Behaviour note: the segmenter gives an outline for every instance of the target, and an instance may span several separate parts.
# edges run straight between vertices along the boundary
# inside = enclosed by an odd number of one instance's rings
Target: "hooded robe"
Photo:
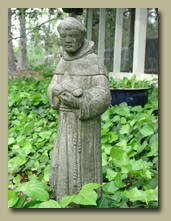
[[[108,107],[110,106],[111,100],[108,77],[105,67],[98,57],[94,52],[94,43],[85,39],[83,45],[75,57],[69,57],[66,52],[61,49],[61,59],[58,64],[51,82],[47,91],[47,95],[50,103],[53,109],[59,110],[57,136],[54,147],[50,166],[49,179],[54,197],[59,203],[64,195],[71,195],[78,194],[84,184],[91,183],[95,183],[102,184],[102,170],[101,147],[101,122],[100,115],[105,112]],[[55,84],[61,85],[64,78],[64,73],[68,71],[71,77],[78,82],[82,90],[82,94],[80,98],[80,104],[79,108],[69,107],[62,102],[57,96],[53,95],[52,90]],[[101,187],[97,189],[98,198],[101,197],[102,192]]]

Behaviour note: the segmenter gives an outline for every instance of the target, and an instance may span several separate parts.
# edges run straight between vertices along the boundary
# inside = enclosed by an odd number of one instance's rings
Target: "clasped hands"
[[[59,98],[65,105],[74,108],[79,108],[80,101],[80,97],[81,97],[83,92],[79,84],[76,80],[72,78],[68,72],[65,72],[64,74],[64,78],[61,84],[62,85],[56,84],[54,85],[53,90],[53,94]]]

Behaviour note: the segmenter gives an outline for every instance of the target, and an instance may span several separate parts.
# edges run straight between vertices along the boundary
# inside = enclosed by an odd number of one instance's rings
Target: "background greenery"
[[[125,103],[109,108],[101,117],[101,130],[102,158],[103,194],[101,198],[97,200],[97,195],[95,191],[99,186],[98,184],[91,184],[85,185],[78,195],[63,197],[60,204],[54,200],[49,182],[49,167],[54,143],[57,135],[58,111],[54,111],[49,105],[46,94],[48,84],[50,83],[50,79],[40,80],[25,77],[18,79],[9,81],[8,108],[8,187],[9,194],[8,197],[9,208],[68,208],[71,201],[77,203],[79,207],[90,208],[158,208],[158,96],[158,89],[154,89],[149,98],[149,102],[143,108],[140,106],[130,107]]]
[[[56,56],[59,52],[60,41],[59,36],[57,32],[57,25],[60,20],[68,16],[68,14],[58,8],[26,8],[25,11],[26,20],[27,44],[27,65],[32,68],[33,65],[37,65],[41,64],[44,60],[44,56],[50,54]],[[114,38],[115,34],[116,12],[116,8],[106,8],[106,19],[105,42],[105,48],[107,51],[105,54],[105,65],[108,65],[111,72],[113,63],[111,61],[113,58]],[[18,20],[21,12],[21,8],[13,8],[12,10],[13,14],[12,19],[12,32],[14,48],[14,55],[18,58],[19,54],[19,50],[18,46],[19,42],[19,29]],[[158,38],[158,18],[154,8],[148,8],[147,34],[146,37],[150,39]],[[123,29],[122,48],[129,48],[132,40],[130,36],[130,29],[131,9],[127,7],[124,11],[123,25]],[[95,44],[96,54],[98,49],[98,36],[99,20],[99,16],[100,8],[93,8],[92,40],[93,40]],[[76,15],[79,20],[86,26],[87,24],[87,9],[84,7],[81,15]],[[126,59],[129,59],[127,52],[126,54]]]
[[[57,21],[69,15],[56,8],[46,9],[27,9],[25,11],[26,19],[27,41],[27,48],[26,61],[31,70],[27,71],[19,71],[17,76],[13,76],[9,75],[8,92],[8,208],[68,208],[71,202],[77,203],[79,208],[158,208],[158,89],[153,89],[149,97],[149,101],[143,108],[140,106],[131,107],[124,103],[109,108],[101,117],[102,166],[103,164],[102,173],[103,181],[102,186],[103,194],[101,198],[97,200],[97,195],[95,191],[100,185],[94,183],[85,185],[78,195],[70,196],[64,196],[60,204],[54,200],[49,181],[49,167],[55,140],[57,135],[58,115],[58,111],[54,111],[49,105],[46,94],[48,85],[54,69],[58,61],[56,60],[60,44],[59,37],[56,31]],[[116,13],[116,9],[107,9],[106,22],[106,48],[113,48],[115,28]],[[124,13],[123,30],[124,39],[123,37],[122,47],[127,47],[129,43],[128,35],[129,9],[126,9]],[[97,50],[98,39],[99,9],[93,9],[93,38]],[[13,8],[13,16],[12,37],[18,37],[18,29],[17,22],[21,12],[21,8]],[[148,30],[147,37],[152,38],[156,36],[158,21],[148,20]],[[16,38],[14,46],[14,54],[17,59],[19,56],[18,38]],[[76,17],[86,25],[86,9],[83,9],[83,14]],[[45,55],[54,54],[55,63],[53,59],[48,62],[44,62]],[[42,24],[40,19],[44,17],[50,21]],[[149,17],[153,18],[153,13],[148,9]]]

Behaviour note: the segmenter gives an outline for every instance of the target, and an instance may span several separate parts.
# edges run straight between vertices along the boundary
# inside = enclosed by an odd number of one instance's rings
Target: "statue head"
[[[75,18],[71,17],[66,17],[58,26],[58,31],[60,35],[61,42],[62,44],[63,50],[69,53],[73,53],[75,52],[82,46],[84,38],[86,33],[86,29],[82,23]]]

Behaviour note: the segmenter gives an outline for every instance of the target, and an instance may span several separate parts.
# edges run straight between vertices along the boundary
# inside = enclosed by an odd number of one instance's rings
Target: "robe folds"
[[[57,131],[57,136],[54,147],[50,167],[49,178],[51,186],[55,198],[59,203],[64,195],[71,195],[78,194],[84,184],[91,183],[95,183],[102,184],[102,170],[101,147],[101,122],[100,115],[105,112],[110,105],[111,101],[108,76],[105,67],[96,54],[92,52],[93,44],[86,40],[83,48],[77,57],[69,59],[65,57],[65,52],[62,52],[62,56],[60,61],[57,66],[50,84],[47,91],[47,95],[50,103],[53,109],[59,110],[58,126]],[[64,77],[64,72],[69,72],[70,76],[78,82],[83,92],[79,99],[80,99],[80,103],[79,108],[70,107],[64,104],[57,96],[53,95],[52,91],[55,84],[59,84],[60,85]],[[97,189],[98,198],[101,197],[102,192],[101,187]]]

